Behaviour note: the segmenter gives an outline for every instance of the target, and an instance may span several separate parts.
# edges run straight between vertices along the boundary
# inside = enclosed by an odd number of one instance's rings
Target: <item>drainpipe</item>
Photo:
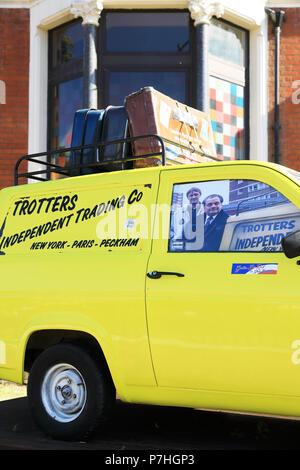
[[[279,163],[280,157],[279,134],[281,129],[279,116],[280,96],[280,40],[281,26],[284,18],[285,12],[281,10],[277,11],[267,8],[264,9],[271,20],[274,26],[275,34],[275,102],[274,125],[275,151],[275,163]]]

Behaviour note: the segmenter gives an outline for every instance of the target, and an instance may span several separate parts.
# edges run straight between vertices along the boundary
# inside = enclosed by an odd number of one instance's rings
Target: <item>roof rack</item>
[[[165,142],[173,145],[181,149],[187,150],[192,154],[196,154],[209,160],[216,161],[220,161],[220,159],[208,155],[193,148],[171,141],[156,134],[151,134],[133,137],[129,137],[122,139],[94,144],[85,145],[74,147],[66,147],[39,153],[25,155],[18,159],[15,165],[14,174],[14,184],[18,186],[20,178],[32,179],[38,181],[48,181],[51,174],[56,174],[68,177],[75,176],[72,172],[77,171],[76,176],[84,174],[83,170],[88,168],[92,169],[94,173],[101,172],[101,168],[107,165],[111,165],[134,161],[140,159],[151,158],[156,157],[160,159],[161,165],[166,166],[168,161],[173,164],[184,164],[184,162],[174,160],[168,157],[166,151]],[[161,147],[161,152],[143,155],[123,156],[119,159],[110,159],[105,161],[101,161],[97,158],[91,163],[82,163],[83,151],[87,149],[94,149],[94,155],[99,155],[100,149],[108,145],[121,144],[129,144],[142,139],[157,139]],[[80,156],[79,163],[73,166],[61,166],[50,161],[51,157],[75,151],[80,151]],[[45,169],[24,172],[20,172],[20,164],[25,161],[30,162],[45,166]],[[191,158],[189,163],[200,163],[195,159]]]

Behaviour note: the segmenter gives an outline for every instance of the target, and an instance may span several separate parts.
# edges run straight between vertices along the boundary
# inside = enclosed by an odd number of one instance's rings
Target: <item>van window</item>
[[[169,252],[215,252],[219,251],[232,252],[242,252],[281,251],[281,240],[287,234],[300,228],[300,210],[282,194],[267,184],[259,181],[231,179],[233,180],[223,180],[177,184],[173,185],[170,225]]]

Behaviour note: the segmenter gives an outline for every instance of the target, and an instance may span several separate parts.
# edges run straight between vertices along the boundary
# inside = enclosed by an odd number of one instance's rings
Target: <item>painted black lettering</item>
[[[62,200],[62,196],[57,196],[55,199],[54,204],[53,202],[52,212],[54,212],[60,210],[62,209],[59,209],[59,202],[61,198]]]
[[[36,236],[36,233],[35,233],[38,227],[36,225],[31,231],[30,239]]]
[[[76,224],[78,222],[81,212],[85,210],[83,208],[79,210],[78,209],[77,214],[78,214],[76,219],[75,222]]]
[[[67,205],[70,201],[70,197],[67,195],[63,197],[60,208],[60,211],[66,211],[68,210]]]
[[[8,237],[7,236],[3,247],[4,248],[8,248],[10,244],[10,242],[12,238],[12,236]]]
[[[71,210],[75,209],[76,204],[75,204],[78,199],[78,195],[76,194],[74,195],[73,195],[71,199],[71,203],[68,207],[69,210]]]
[[[67,219],[66,226],[67,227],[68,227],[70,220],[74,215],[75,214],[70,214],[65,218]]]
[[[43,232],[45,225],[45,224],[41,225],[40,225],[37,230],[37,236],[41,236]]]
[[[45,235],[51,228],[51,222],[49,222],[45,224],[43,232]]]
[[[88,208],[84,210],[84,215],[83,213],[82,221],[87,220],[88,218],[89,212],[90,214],[90,209]]]
[[[43,198],[39,200],[39,205],[37,211],[38,215],[39,214],[43,204],[47,199],[45,198]]]
[[[135,191],[134,189],[128,198],[128,204],[133,204],[131,203],[135,202],[137,194],[138,194],[138,192],[135,188]]]
[[[94,207],[91,211],[89,218],[94,217],[95,217],[97,212],[97,207],[98,207],[97,205],[95,206]]]
[[[29,205],[28,210],[28,214],[32,214],[36,208],[37,202],[34,198],[34,201],[33,199]]]
[[[24,236],[24,241],[29,237],[31,233],[31,229],[27,229]]]
[[[104,213],[106,213],[110,204],[110,201],[108,201],[106,205]]]
[[[22,204],[19,215],[26,215],[26,212],[25,212],[29,205],[29,201],[28,200],[24,200],[23,202],[22,200]]]
[[[15,208],[13,214],[14,217],[15,215],[19,205],[20,204],[24,201],[20,200],[18,201],[16,201],[15,204]]]
[[[50,207],[52,202],[55,198],[53,197],[51,197],[47,199],[48,203],[45,210],[45,213],[48,213]]]
[[[115,199],[112,200],[110,205],[109,210],[115,210],[115,206],[116,208],[118,201],[118,197],[115,201]]]
[[[135,190],[133,190],[128,199],[128,204],[131,204],[135,202],[139,202],[141,199],[143,195],[143,193],[138,191],[136,188]]]
[[[23,242],[23,236],[24,238],[25,231],[22,231],[19,236],[18,242],[19,244],[22,240]]]
[[[66,219],[66,217],[62,217],[64,218],[60,218],[57,225],[57,229],[59,229],[63,228],[64,223]]]
[[[60,219],[55,219],[52,224],[51,227],[50,231],[52,232],[53,231],[57,229],[57,224],[59,220]]]
[[[5,240],[5,238],[4,236],[1,240],[0,245],[0,251],[2,248],[2,246]]]
[[[98,208],[97,215],[98,216],[102,213],[105,207],[105,203],[101,203]]]
[[[121,196],[117,204],[118,209],[119,208],[122,208],[123,207],[126,200],[126,198],[124,194],[123,196]]]
[[[17,242],[18,238],[18,234],[14,234],[16,235],[13,235],[11,242],[11,246],[15,244]]]

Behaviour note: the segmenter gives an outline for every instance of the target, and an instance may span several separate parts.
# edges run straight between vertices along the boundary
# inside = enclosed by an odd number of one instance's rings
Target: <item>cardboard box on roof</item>
[[[178,162],[183,163],[197,163],[217,159],[210,118],[207,114],[178,102],[150,87],[145,87],[134,93],[129,95],[125,99],[125,106],[128,118],[131,137],[153,134],[157,134],[160,136],[173,142],[175,144],[165,141],[167,163],[170,164]],[[158,140],[153,139],[136,140],[133,145],[134,154],[138,156],[158,153],[161,152],[161,145]],[[154,166],[152,165],[161,163],[159,158],[149,158],[145,159],[140,159],[135,161],[135,167]],[[188,147],[188,149],[181,147],[182,146]]]

